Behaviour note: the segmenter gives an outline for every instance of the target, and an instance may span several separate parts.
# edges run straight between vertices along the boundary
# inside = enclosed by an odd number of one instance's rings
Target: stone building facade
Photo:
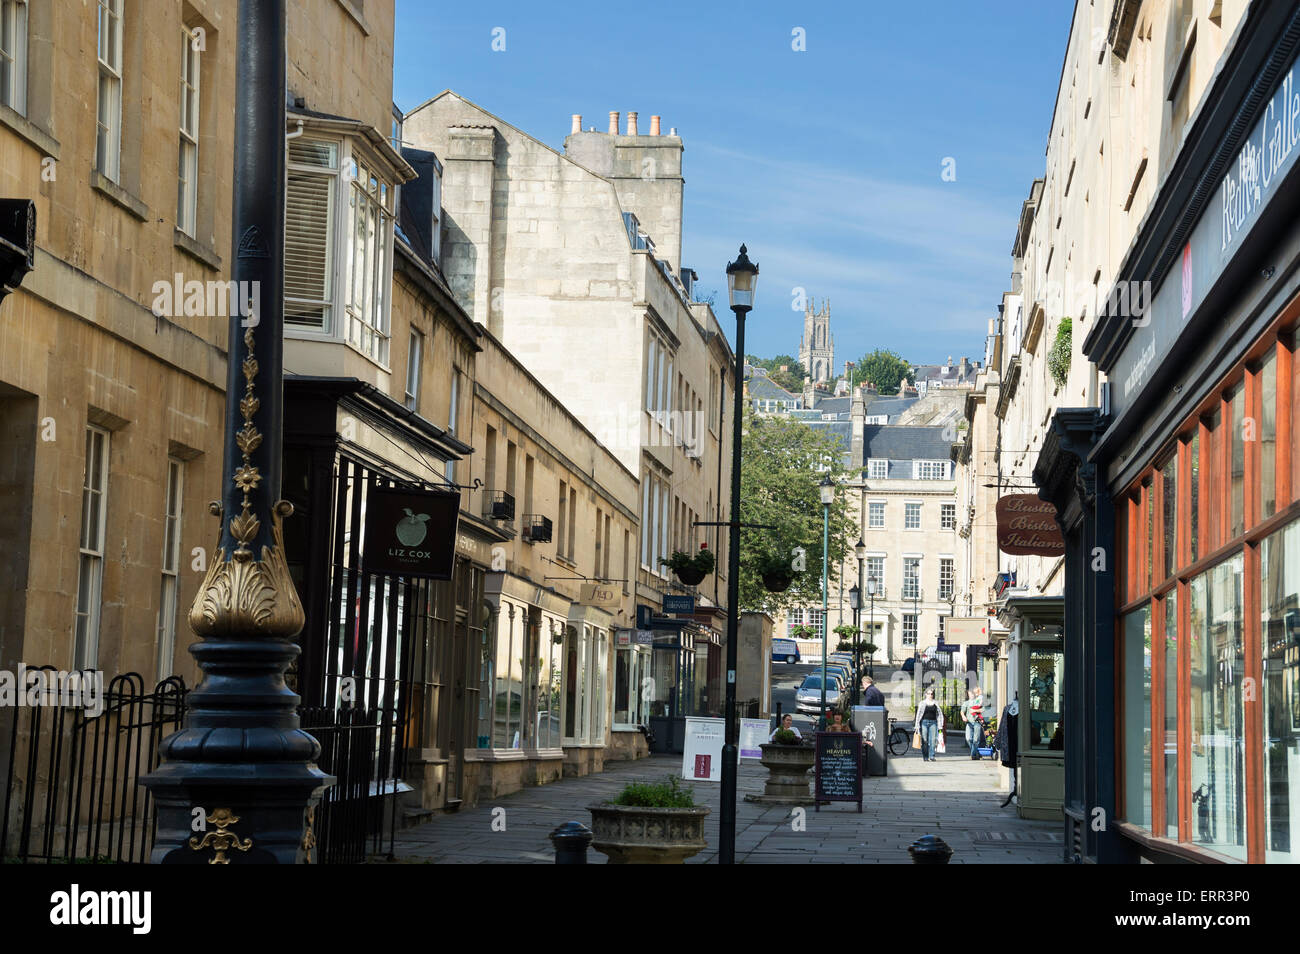
[[[807,374],[807,380],[814,384],[826,384],[835,378],[834,357],[834,339],[830,331],[830,301],[825,299],[819,311],[811,299],[805,306],[804,327],[799,346],[799,360]]]

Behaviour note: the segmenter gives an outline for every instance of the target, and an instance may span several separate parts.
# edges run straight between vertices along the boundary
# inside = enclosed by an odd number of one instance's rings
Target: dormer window
[[[325,140],[303,136],[288,142],[285,247],[285,332],[292,337],[330,337],[344,342],[385,368],[389,358],[388,310],[395,187],[349,140]]]
[[[950,461],[942,460],[913,460],[913,478],[921,480],[947,480]]]

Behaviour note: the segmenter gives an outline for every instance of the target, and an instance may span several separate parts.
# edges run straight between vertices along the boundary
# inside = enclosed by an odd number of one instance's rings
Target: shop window
[[[1207,420],[1208,445],[1206,449],[1207,471],[1207,481],[1204,510],[1206,521],[1204,532],[1206,539],[1204,550],[1208,554],[1223,544],[1224,508],[1223,450],[1225,433],[1222,425],[1223,415],[1221,409],[1216,408]]]
[[[1151,591],[1153,584],[1153,568],[1155,529],[1154,494],[1153,482],[1149,480],[1144,483],[1142,492],[1143,496],[1145,549],[1145,558],[1141,590],[1143,594]]]
[[[1191,580],[1189,614],[1191,744],[1189,751],[1191,800],[1190,817],[1192,842],[1243,861],[1246,857],[1245,827],[1246,811],[1244,751],[1244,649],[1242,603],[1242,557],[1240,553]]]
[[[562,732],[561,712],[563,663],[563,623],[557,620],[544,620],[539,635],[538,667],[535,675],[538,688],[536,702],[536,738],[535,743],[538,748],[557,748],[561,746]]]
[[[1151,775],[1151,690],[1152,662],[1150,605],[1125,615],[1123,622],[1123,709],[1126,730],[1124,738],[1124,803],[1126,820],[1149,830],[1152,822]]]
[[[1189,500],[1189,533],[1188,545],[1190,562],[1194,562],[1199,558],[1200,512],[1200,450],[1201,446],[1199,429],[1193,436],[1190,445],[1187,492]]]
[[[1170,592],[1162,602],[1164,610],[1164,662],[1163,671],[1164,731],[1163,736],[1165,811],[1165,833],[1168,838],[1178,840],[1178,780],[1179,756],[1177,734],[1178,689],[1177,590]]]
[[[648,694],[646,690],[650,688],[650,649],[645,646],[630,646],[617,649],[615,680],[614,718],[615,728],[625,728],[645,724],[648,718]]]
[[[1158,579],[1163,580],[1173,575],[1177,562],[1177,482],[1176,478],[1177,456],[1172,454],[1161,468],[1161,513],[1163,570]]]
[[[587,628],[580,632],[576,627],[570,626],[564,644],[564,743],[569,744],[581,744],[587,741],[585,734],[588,710],[586,692],[589,677]]]
[[[1030,747],[1037,750],[1060,751],[1064,750],[1063,705],[1062,693],[1063,685],[1064,653],[1060,648],[1038,645],[1030,650],[1028,662],[1029,695],[1028,710],[1029,725],[1028,730]]]
[[[1294,863],[1300,860],[1300,820],[1297,816],[1300,790],[1300,522],[1294,522],[1265,539],[1261,545],[1262,592],[1261,606],[1263,673],[1262,694],[1264,729],[1264,860],[1268,863]]]

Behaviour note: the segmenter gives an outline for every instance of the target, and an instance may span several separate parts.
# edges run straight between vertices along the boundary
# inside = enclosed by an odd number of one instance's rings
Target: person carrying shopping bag
[[[923,759],[929,761],[937,761],[937,754],[940,750],[938,744],[943,737],[944,725],[942,708],[936,701],[934,688],[929,688],[916,709],[915,722]]]

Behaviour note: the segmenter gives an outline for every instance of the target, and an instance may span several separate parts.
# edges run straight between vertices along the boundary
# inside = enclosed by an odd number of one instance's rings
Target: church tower
[[[829,300],[824,301],[820,312],[815,311],[814,303],[810,300],[806,306],[803,335],[800,344],[799,359],[810,380],[815,383],[829,382],[834,374],[834,349],[833,338],[829,330],[830,311]]]

